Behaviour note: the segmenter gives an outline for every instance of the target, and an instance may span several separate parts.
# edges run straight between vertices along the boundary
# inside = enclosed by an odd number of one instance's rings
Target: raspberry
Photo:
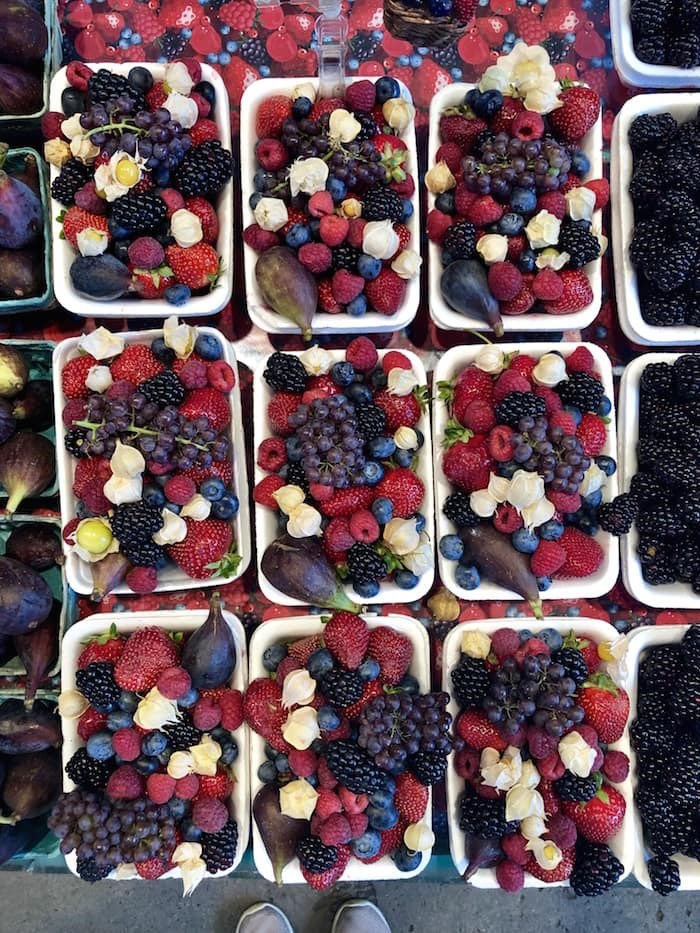
[[[579,346],[566,359],[566,367],[568,372],[583,372],[591,375],[595,369],[595,361],[593,355],[587,347],[583,346]]]
[[[332,789],[338,785],[338,782],[331,772],[324,757],[320,757],[318,763],[317,774],[320,787]]]
[[[104,494],[104,483],[99,479],[94,479],[85,485],[83,489],[80,497],[83,502],[92,513],[96,515],[102,515],[107,513],[113,506]]]
[[[330,267],[332,259],[332,250],[324,243],[307,243],[299,248],[297,255],[298,261],[313,274],[317,275],[327,271]]]
[[[337,845],[349,842],[352,837],[352,834],[348,820],[343,814],[335,813],[321,824],[319,835],[322,842],[326,845]]]
[[[362,510],[350,516],[349,525],[349,529],[351,534],[355,541],[360,541],[366,544],[370,544],[378,540],[380,533],[379,525],[371,511],[367,510]]]
[[[566,769],[558,753],[555,751],[545,758],[541,758],[538,762],[538,769],[542,777],[550,781],[554,781],[562,777]]]
[[[287,461],[286,446],[282,438],[276,437],[268,437],[262,441],[258,448],[257,463],[263,470],[274,473],[278,472]]]
[[[346,361],[352,364],[354,368],[357,372],[365,373],[369,372],[377,365],[378,357],[377,349],[372,341],[368,337],[360,336],[353,339],[348,345],[346,351]]]
[[[350,826],[351,839],[356,839],[363,835],[367,828],[368,824],[368,818],[367,814],[362,812],[354,813],[345,813],[346,817]]]
[[[334,791],[327,787],[321,786],[319,789],[319,795],[314,812],[320,819],[322,823],[333,814],[342,812],[343,808],[342,803],[338,795]],[[290,754],[290,765],[291,763],[291,752]]]
[[[356,298],[363,291],[365,283],[364,278],[353,274],[344,269],[339,269],[333,276],[331,285],[333,296],[338,303],[344,305],[348,304]]]
[[[227,806],[222,801],[213,797],[205,796],[201,796],[195,801],[192,808],[192,820],[197,827],[206,833],[217,833],[222,829],[228,820],[229,815]]]
[[[522,866],[507,858],[497,864],[496,869],[496,879],[500,888],[511,893],[515,892],[523,888],[524,884],[524,870]]]
[[[577,426],[575,421],[572,415],[562,409],[552,413],[549,419],[549,426],[552,427],[556,426],[562,428],[567,435],[575,435]]]
[[[156,804],[165,804],[173,797],[176,787],[176,780],[167,773],[155,773],[148,776],[146,784],[146,789],[148,797]]]
[[[455,769],[458,775],[464,779],[470,781],[474,779],[480,772],[480,756],[477,750],[470,748],[464,748],[457,752],[455,756]]]
[[[510,504],[502,503],[497,508],[493,520],[494,527],[503,534],[511,534],[523,525],[523,520],[516,508]]]
[[[106,794],[114,800],[134,800],[143,795],[144,782],[142,777],[132,765],[121,765],[113,772],[108,781],[106,788]]]
[[[621,783],[628,777],[630,764],[627,755],[622,751],[611,750],[604,754],[602,769],[605,776],[613,783]]]
[[[289,762],[291,770],[300,777],[305,778],[310,776],[315,773],[317,765],[317,756],[311,749],[301,750],[293,749],[289,754]]]
[[[323,540],[324,548],[342,555],[354,544],[356,539],[351,531],[349,519],[345,517],[336,517],[331,519],[325,530]]]
[[[560,514],[574,514],[581,508],[581,498],[579,493],[564,493],[560,491],[550,491],[547,496]]]
[[[461,167],[462,152],[461,148],[456,142],[448,141],[440,146],[436,153],[435,159],[436,163],[442,161],[446,163],[453,175],[457,175],[460,171]]]
[[[367,113],[371,112],[376,100],[376,91],[374,83],[368,80],[361,80],[348,85],[345,92],[345,98],[350,110],[357,112]]]
[[[280,240],[276,232],[265,230],[256,223],[253,223],[244,229],[243,234],[243,238],[245,243],[257,252],[262,252],[274,246],[279,245]]]
[[[169,218],[177,211],[185,208],[185,201],[181,193],[175,189],[171,188],[165,188],[161,194],[161,198],[166,205],[167,211],[167,217]]]
[[[507,656],[514,655],[520,646],[520,640],[517,632],[512,629],[502,628],[493,633],[491,637],[491,648],[500,662]]]
[[[64,138],[61,129],[61,125],[67,117],[61,112],[56,112],[49,111],[42,116],[40,125],[43,138],[47,141],[55,139]]]
[[[171,502],[177,505],[184,505],[188,503],[196,493],[196,487],[191,478],[181,475],[170,478],[165,484],[164,491],[167,499]]]
[[[557,300],[563,293],[564,287],[562,279],[553,269],[545,268],[536,274],[533,280],[532,287],[532,291],[535,297],[540,300],[547,301]]]
[[[164,259],[164,250],[161,244],[152,237],[146,236],[135,239],[128,249],[128,254],[130,262],[133,267],[147,270],[155,268],[161,265]]]
[[[335,206],[330,192],[323,190],[314,193],[309,200],[307,207],[309,214],[315,218],[319,218],[325,215],[333,214],[335,210]]]
[[[106,213],[106,209],[105,202],[97,193],[94,181],[90,181],[77,190],[75,196],[75,205],[90,213],[99,215]]]
[[[506,262],[498,262],[490,266],[488,273],[488,279],[489,287],[494,297],[500,301],[508,301],[514,298],[520,292],[522,285],[522,274],[512,263]]]
[[[514,432],[510,427],[502,425],[498,425],[490,431],[487,440],[487,446],[489,454],[493,459],[499,462],[505,462],[512,459],[514,451],[514,447],[511,441],[512,436]]]
[[[232,367],[224,360],[215,360],[207,364],[207,379],[209,387],[223,394],[229,393],[235,387],[235,373]]]
[[[128,762],[136,760],[141,755],[141,736],[135,729],[129,728],[125,728],[115,731],[112,737],[112,742],[115,754],[119,755],[122,760]]]
[[[525,142],[540,139],[544,132],[544,122],[540,114],[525,110],[517,115],[512,122],[510,133]]]
[[[537,759],[543,759],[548,757],[556,751],[558,747],[558,739],[548,734],[543,728],[536,726],[529,726],[527,734],[528,745],[532,756]]]
[[[255,147],[255,153],[259,163],[264,170],[272,172],[276,172],[285,167],[289,160],[289,154],[287,149],[279,139],[267,138],[258,141]]]
[[[188,359],[178,373],[180,380],[186,389],[205,388],[207,385],[207,365],[203,361],[194,359]]]
[[[556,572],[563,564],[566,558],[564,550],[554,541],[541,540],[535,552],[531,555],[530,562],[530,566],[533,573],[536,577],[547,577]]]
[[[98,712],[91,707],[88,707],[78,720],[77,729],[78,734],[84,742],[93,734],[106,728],[107,714]]]
[[[384,354],[381,363],[384,373],[388,375],[392,369],[412,370],[412,363],[401,351],[391,350]]]
[[[477,193],[470,191],[464,183],[460,183],[455,190],[455,210],[458,215],[466,217],[470,209],[479,196]]]
[[[197,701],[192,712],[192,719],[195,727],[203,732],[217,727],[221,720],[221,710],[218,704],[211,697],[200,697]]]
[[[554,215],[557,219],[562,220],[566,215],[567,207],[565,198],[560,191],[552,191],[541,194],[537,201],[536,210],[538,212],[545,210]]]
[[[347,243],[351,246],[362,251],[363,234],[367,221],[363,218],[352,218],[349,222],[349,229],[347,239]]]
[[[470,429],[476,433],[485,434],[495,427],[496,421],[493,406],[487,401],[478,399],[471,402],[464,411],[463,422],[464,426]]]
[[[532,390],[528,379],[514,369],[509,369],[502,373],[499,377],[494,385],[493,395],[494,403],[499,404],[510,392],[528,392]]]
[[[173,700],[177,700],[185,695],[191,688],[191,678],[188,672],[182,667],[173,667],[165,670],[159,675],[156,686],[161,694],[168,699]]]
[[[253,491],[254,502],[275,510],[279,507],[272,494],[284,486],[285,482],[283,478],[275,473],[265,477],[256,484]]]
[[[346,239],[349,229],[349,224],[347,219],[334,214],[323,216],[320,220],[319,234],[323,242],[330,247],[334,247],[338,246]]]
[[[221,710],[221,723],[222,727],[232,732],[239,728],[243,721],[243,697],[241,691],[237,690],[231,690],[226,689],[219,695],[218,703]]]
[[[141,595],[146,595],[154,592],[158,584],[157,570],[153,567],[134,567],[126,574],[125,581],[131,590],[135,593]]]
[[[468,220],[476,227],[485,227],[500,220],[504,212],[504,207],[497,202],[489,195],[477,198],[471,205],[468,210],[467,215]]]
[[[559,395],[551,388],[544,386],[537,386],[534,391],[536,396],[543,398],[545,401],[545,413],[548,418],[552,417],[563,408],[563,404]]]
[[[577,830],[573,820],[561,813],[555,813],[547,819],[545,838],[551,840],[562,850],[569,849],[575,845],[577,837]]]
[[[178,799],[189,800],[195,797],[199,790],[199,778],[194,774],[190,774],[176,780],[175,795]]]
[[[436,209],[432,209],[428,214],[426,222],[426,226],[428,238],[433,242],[440,244],[452,223],[452,218],[448,215]]]

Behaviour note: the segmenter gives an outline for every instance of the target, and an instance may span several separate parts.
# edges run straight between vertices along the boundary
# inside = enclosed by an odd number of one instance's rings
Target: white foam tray
[[[535,634],[546,628],[553,628],[564,635],[572,630],[578,635],[587,635],[597,642],[612,641],[618,637],[616,630],[609,624],[596,619],[548,617],[543,620],[524,619],[522,626],[513,625],[513,619],[495,619],[487,621],[461,623],[449,632],[444,642],[442,661],[442,689],[451,695],[449,710],[456,720],[460,712],[459,705],[452,695],[451,671],[460,660],[462,634],[466,631],[481,631],[489,635],[501,628],[517,629],[526,627]],[[447,811],[450,851],[457,870],[461,876],[468,866],[464,832],[459,827],[459,802],[465,783],[455,770],[452,752],[446,778]],[[619,881],[623,881],[632,870],[635,853],[635,841],[632,811],[633,805],[633,789],[629,776],[623,783],[614,785],[626,800],[626,812],[620,831],[608,842],[614,854],[623,863],[624,871]],[[475,888],[498,888],[495,868],[477,870],[469,881]],[[525,872],[525,888],[569,887],[568,881],[548,884]],[[628,729],[621,739],[608,747],[630,755]]]
[[[191,633],[201,627],[209,614],[206,610],[178,610],[154,612],[128,612],[117,614],[94,614],[73,625],[65,634],[61,651],[62,668],[61,681],[61,692],[75,689],[75,676],[78,658],[87,639],[107,633],[114,624],[118,633],[128,635],[147,626],[156,627],[166,631]],[[230,769],[234,780],[234,787],[228,804],[238,827],[238,842],[234,863],[229,869],[215,874],[207,873],[206,878],[220,878],[233,872],[240,862],[247,847],[250,832],[249,735],[248,727],[244,722],[233,734],[240,753]],[[245,632],[237,616],[224,609],[224,616],[233,633],[237,655],[235,668],[229,686],[245,693],[248,669]],[[78,720],[62,717],[63,744],[62,749],[64,792],[69,792],[76,787],[65,773],[65,766],[75,752],[84,744],[77,731]],[[68,868],[77,875],[77,856],[75,852],[65,857]],[[163,875],[164,879],[181,878],[180,868],[175,868]]]
[[[221,343],[224,358],[235,371],[236,383],[230,394],[233,473],[233,485],[239,501],[239,509],[233,520],[234,536],[241,559],[237,572],[229,578],[218,574],[203,580],[192,579],[174,564],[169,564],[157,574],[159,581],[155,592],[162,592],[224,585],[242,576],[249,564],[252,552],[248,498],[248,488],[242,428],[242,415],[238,367],[232,344],[214,328],[200,327],[199,333],[212,335]],[[72,489],[76,461],[65,449],[64,442],[66,431],[62,418],[62,412],[66,402],[62,389],[61,376],[65,364],[78,354],[79,338],[68,338],[56,346],[53,357],[53,373],[57,460],[61,512],[64,525],[75,515],[77,501]],[[73,548],[64,542],[66,576],[69,584],[78,593],[89,595],[93,590],[92,578],[89,568],[75,553]],[[154,338],[162,335],[161,329],[127,333],[120,334],[126,345],[137,343],[149,344]],[[112,590],[114,594],[134,594],[123,582]]]
[[[624,686],[630,696],[630,723],[634,721],[637,715],[638,701],[638,673],[640,663],[646,650],[651,647],[680,642],[688,627],[683,625],[668,625],[664,626],[644,626],[633,631],[627,636],[626,675]],[[635,805],[633,813],[634,863],[633,872],[636,879],[646,888],[651,890],[651,883],[647,866],[647,861],[652,855],[645,845],[641,817],[638,809]],[[700,891],[700,862],[685,856],[676,854],[671,857],[678,863],[681,882],[680,891]],[[637,789],[636,766],[636,752],[630,747],[630,780],[634,793]]]
[[[66,208],[62,205],[51,199],[54,291],[57,301],[66,309],[80,316],[106,318],[165,318],[172,312],[173,306],[163,299],[141,299],[127,295],[113,301],[99,301],[79,295],[72,286],[69,273],[72,262],[78,255],[67,240],[61,238],[62,226],[55,218]],[[176,309],[180,317],[206,316],[218,313],[231,299],[233,282],[233,180],[229,180],[217,197],[216,205],[220,228],[216,246],[222,269],[216,286],[208,294],[191,297],[183,307]],[[228,94],[220,76],[211,66],[202,63],[202,78],[214,86],[216,93],[214,116],[223,149],[231,150],[231,138]],[[135,63],[88,63],[95,72],[104,67],[114,73],[126,76],[135,64],[148,69],[156,82],[163,80],[167,64],[139,62]],[[65,66],[59,70],[51,82],[49,110],[61,112],[61,93],[68,85]],[[59,174],[59,170],[52,165],[50,171],[51,183]]]
[[[697,94],[686,93],[637,95],[626,102],[615,119],[611,149],[611,189],[613,252],[616,297],[620,324],[626,336],[633,342],[647,346],[680,346],[700,343],[700,328],[687,325],[660,326],[647,323],[642,316],[637,283],[637,273],[628,255],[635,225],[634,210],[629,188],[633,170],[633,157],[628,141],[628,133],[633,120],[641,114],[670,113],[681,122],[695,119],[698,107]]]
[[[560,332],[566,330],[581,329],[591,324],[600,309],[602,292],[601,259],[599,258],[585,267],[593,292],[593,300],[587,307],[570,314],[555,315],[541,312],[530,312],[520,315],[503,315],[504,331],[523,333]],[[430,315],[437,326],[446,330],[489,332],[492,328],[484,319],[475,316],[461,314],[450,307],[442,296],[440,282],[443,269],[441,259],[442,247],[429,239],[428,246],[429,271],[428,286]],[[463,103],[466,92],[476,85],[461,83],[448,85],[431,98],[429,117],[428,168],[432,167],[441,144],[439,129],[440,116],[445,109]],[[580,147],[590,161],[590,169],[583,180],[602,178],[603,172],[602,149],[602,115],[583,139]],[[596,211],[593,218],[593,227],[600,230],[602,219],[602,211]],[[436,196],[427,191],[428,211],[434,209]]]
[[[258,626],[251,639],[249,653],[249,683],[258,678],[271,676],[262,663],[263,652],[270,646],[279,642],[290,642],[320,633],[324,626],[317,615],[271,619]],[[430,691],[430,649],[427,631],[417,620],[401,615],[363,615],[370,629],[387,626],[408,637],[413,645],[413,659],[409,672],[418,679],[421,694]],[[425,869],[432,855],[430,851],[423,853],[419,866],[411,872],[399,872],[389,854],[374,863],[367,864],[351,856],[340,882],[394,880],[405,880],[415,877]],[[250,798],[252,803],[263,784],[258,775],[258,769],[266,760],[264,739],[250,729]],[[256,869],[267,881],[275,881],[274,872],[254,818],[252,822],[253,854]],[[296,858],[284,867],[282,874],[282,884],[306,883]],[[432,788],[429,788],[429,797],[423,822],[432,828]]]
[[[626,367],[620,384],[619,397],[620,423],[619,454],[620,488],[622,492],[628,492],[630,483],[638,468],[637,451],[639,407],[639,384],[644,368],[651,363],[665,362],[671,364],[682,354],[676,353],[650,353],[636,358]],[[654,586],[644,580],[636,550],[639,542],[639,534],[635,525],[630,533],[621,537],[622,578],[626,589],[635,599],[649,606],[660,608],[696,609],[700,607],[700,595],[694,593],[690,584],[678,582]]]
[[[255,125],[257,110],[262,101],[275,94],[291,95],[294,88],[301,83],[310,83],[318,89],[318,78],[273,78],[258,80],[247,87],[241,100],[240,159],[243,229],[256,221],[249,203],[250,196],[254,192],[253,177],[257,167],[255,148],[257,140]],[[346,313],[331,314],[317,310],[312,322],[313,333],[317,335],[358,333],[363,334],[399,331],[412,321],[418,310],[420,298],[420,276],[416,275],[408,282],[403,306],[394,314],[387,316],[371,310],[358,318]],[[250,319],[265,332],[280,334],[298,334],[300,328],[265,305],[255,278],[255,265],[259,254],[244,242],[244,271],[247,306]],[[414,124],[400,136],[408,149],[407,172],[413,175],[416,186],[412,197],[413,213],[406,223],[412,237],[411,244],[413,249],[420,252],[420,210],[418,176],[418,162]],[[402,97],[412,101],[411,94],[400,81]],[[348,81],[369,80],[376,82],[377,78],[355,78]]]
[[[609,4],[612,49],[615,67],[622,82],[629,86],[643,88],[680,88],[700,85],[700,68],[684,69],[670,65],[655,65],[640,60],[635,51],[630,20],[631,0],[617,0]]]
[[[446,534],[455,534],[454,525],[443,515],[442,506],[447,496],[455,490],[442,471],[442,441],[448,417],[446,404],[438,399],[437,388],[439,382],[453,379],[479,355],[482,345],[471,345],[451,348],[440,359],[434,373],[433,410],[433,445],[437,543]],[[605,558],[600,568],[587,578],[568,580],[554,580],[551,587],[540,594],[542,600],[597,597],[609,592],[616,582],[619,570],[619,553],[616,538],[601,530],[595,537],[605,551]],[[617,441],[613,383],[611,363],[604,350],[592,344],[568,343],[498,344],[505,354],[519,351],[537,358],[548,352],[560,352],[566,359],[577,347],[584,346],[592,353],[607,396],[613,406],[609,415],[608,434],[602,454],[617,458]],[[468,600],[497,600],[522,598],[511,591],[485,580],[474,590],[467,590],[457,585],[455,578],[457,562],[444,559],[437,548],[439,575],[444,584],[458,597]],[[618,487],[618,471],[606,480],[603,499],[607,501],[617,496]]]
[[[305,605],[301,601],[293,599],[278,589],[266,578],[261,569],[262,557],[268,545],[279,536],[277,512],[254,502],[258,576],[261,589],[264,595],[274,603],[285,605]],[[425,531],[435,554],[434,510],[431,468],[431,433],[429,412],[426,408],[416,426],[423,433],[425,440],[418,454],[418,468],[416,472],[424,484],[425,494],[420,510],[426,520]],[[260,443],[272,434],[266,417],[267,404],[274,394],[262,376],[266,365],[266,360],[255,370],[253,388],[255,485],[268,474],[257,465],[257,453]],[[413,589],[402,589],[392,582],[383,582],[376,597],[362,598],[354,590],[351,584],[345,584],[344,589],[350,599],[361,604],[403,603],[422,598],[431,588],[434,577],[434,567],[420,576],[418,584]],[[401,349],[402,353],[409,359],[420,384],[426,384],[427,378],[422,362],[414,353]],[[335,361],[345,360],[345,352],[341,350],[329,350]],[[389,351],[378,349],[379,361]]]

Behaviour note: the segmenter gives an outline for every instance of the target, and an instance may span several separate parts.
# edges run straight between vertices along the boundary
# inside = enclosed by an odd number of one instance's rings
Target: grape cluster
[[[289,417],[288,424],[296,430],[287,445],[287,455],[290,462],[301,464],[309,483],[342,488],[351,485],[362,485],[366,482],[364,474],[365,458],[363,451],[364,439],[358,432],[354,404],[340,393],[325,399],[314,399],[310,404],[301,403]]]
[[[379,767],[393,774],[399,774],[405,770],[408,759],[420,753],[437,753],[445,757],[451,752],[451,740],[449,735],[452,719],[446,708],[450,697],[445,693],[433,693],[422,695],[411,695],[404,692],[376,697],[365,706],[360,715],[359,722],[358,745],[365,749]]]
[[[540,140],[524,141],[503,132],[486,139],[471,155],[465,156],[462,161],[465,183],[468,189],[481,195],[492,195],[496,200],[507,202],[514,188],[533,189],[538,193],[557,190],[566,182],[571,165],[570,156],[565,147],[551,137],[546,136]]]
[[[574,680],[566,674],[565,668],[544,654],[525,657],[521,669],[513,656],[505,658],[501,666],[491,673],[491,684],[482,705],[490,722],[497,726],[504,736],[514,736],[524,725],[531,723],[542,728],[550,735],[558,738],[574,725],[583,722],[584,710],[576,704],[577,687]]]
[[[513,460],[523,469],[530,472],[538,472],[542,475],[545,485],[556,491],[571,494],[576,493],[590,464],[590,459],[586,457],[580,440],[573,435],[566,434],[559,425],[550,426],[546,418],[542,417],[536,418],[525,416],[517,423],[518,431],[511,436],[511,442],[514,448]]]

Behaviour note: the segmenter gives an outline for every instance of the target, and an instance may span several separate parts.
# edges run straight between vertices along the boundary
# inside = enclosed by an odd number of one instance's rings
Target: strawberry
[[[300,866],[302,874],[309,885],[316,890],[323,890],[330,887],[338,881],[342,875],[350,859],[351,851],[346,845],[339,845],[335,847],[337,852],[337,860],[334,866],[321,873],[313,873],[303,866]]]
[[[560,276],[564,285],[564,290],[560,298],[553,301],[544,302],[544,306],[547,312],[553,314],[568,314],[583,309],[593,301],[593,292],[588,278],[582,269],[565,269],[560,272]]]
[[[288,716],[288,711],[282,704],[282,685],[275,680],[266,677],[253,680],[247,688],[244,700],[244,714],[246,723],[267,741],[278,751],[288,753],[292,748],[284,739],[282,735],[282,728]]]
[[[629,715],[630,703],[627,691],[617,687],[607,674],[596,673],[589,676],[578,696],[577,702],[585,712],[586,721],[598,734],[600,741],[607,744],[614,742],[621,738]]]
[[[149,378],[163,371],[165,367],[154,356],[149,346],[142,344],[131,344],[110,364],[110,371],[114,381],[124,380],[137,385]]]
[[[231,795],[233,788],[233,782],[224,768],[219,767],[214,776],[204,775],[199,775],[199,788],[197,796],[207,796],[221,800],[225,800]]]
[[[368,703],[377,696],[384,696],[383,686],[378,679],[368,681],[364,682],[362,692],[360,699],[350,706],[343,708],[343,714],[348,720],[353,721],[359,718],[361,712]]]
[[[99,365],[97,360],[91,354],[82,354],[67,362],[61,374],[62,391],[67,399],[87,398],[90,392],[85,383],[91,367]]]
[[[559,579],[565,579],[586,577],[596,572],[601,565],[605,556],[602,548],[597,541],[579,530],[571,526],[567,526],[558,542],[561,547],[566,551],[566,560],[555,576]]]
[[[459,441],[451,446],[443,453],[442,462],[442,468],[445,475],[454,485],[467,492],[471,492],[487,487],[494,464],[490,456],[482,435],[476,435],[467,442]]]
[[[73,205],[66,212],[63,221],[63,233],[65,238],[75,249],[79,249],[78,242],[78,234],[85,230],[95,230],[107,235],[108,239],[112,239],[108,229],[106,216],[91,213]]]
[[[530,567],[533,573],[537,577],[548,577],[559,569],[563,564],[566,559],[566,552],[554,541],[541,540],[537,548],[530,558]]]
[[[591,842],[604,843],[618,832],[622,824],[626,810],[626,801],[620,792],[611,785],[605,783],[593,798],[587,802],[581,803],[566,801],[561,802],[562,812],[574,822],[580,835]]]
[[[479,134],[488,128],[483,120],[458,113],[446,113],[441,116],[439,123],[439,134],[442,142],[456,142],[461,148],[465,155],[470,152]]]
[[[587,457],[595,457],[599,455],[603,449],[607,438],[607,432],[605,423],[598,415],[588,412],[583,414],[582,419],[577,428],[576,435],[583,447],[584,452]]]
[[[402,679],[409,669],[413,655],[413,647],[410,639],[386,626],[380,626],[370,631],[367,653],[379,663],[381,678],[391,683],[397,683]]]
[[[199,146],[204,142],[218,140],[219,136],[217,124],[213,120],[204,118],[205,119],[199,119],[189,131],[193,146]]]
[[[466,410],[473,401],[480,400],[491,401],[493,397],[493,383],[489,374],[473,365],[468,365],[460,374],[455,382],[451,400],[452,416],[463,425]]]
[[[374,403],[385,411],[387,417],[386,428],[386,433],[392,434],[402,426],[412,427],[419,421],[421,414],[421,404],[413,393],[406,395],[395,395],[385,389],[380,391],[375,395]]]
[[[290,428],[287,421],[289,415],[296,411],[297,407],[301,404],[302,398],[300,394],[281,392],[277,392],[272,397],[268,403],[267,410],[267,416],[271,429],[274,434],[287,437],[294,433],[294,429]]]
[[[137,874],[141,877],[148,880],[154,880],[159,878],[173,867],[169,861],[164,861],[158,856],[153,856],[141,862],[137,862],[135,866]]]
[[[463,711],[456,721],[456,729],[457,733],[469,747],[479,750],[490,747],[502,752],[507,746],[508,742],[502,738],[495,726],[489,722],[485,712],[480,709],[474,708]]]
[[[157,269],[148,270],[138,269],[132,269],[132,280],[136,291],[141,299],[156,299],[161,298],[166,289],[175,283],[174,276],[166,272],[168,266],[163,266]]]
[[[173,561],[193,579],[206,579],[219,572],[226,573],[225,562],[233,537],[233,531],[229,522],[208,518],[202,521],[195,521],[186,517],[187,533],[182,542],[169,545],[168,552]],[[223,569],[219,571],[219,564]]]
[[[87,641],[78,658],[77,666],[78,670],[86,667],[91,663],[99,661],[115,664],[118,660],[122,653],[126,642],[125,638],[117,635],[114,623],[107,634],[98,636]]]
[[[604,209],[607,205],[610,197],[610,188],[608,180],[603,178],[586,181],[584,186],[594,192],[596,198],[594,206],[594,210]]]
[[[220,432],[230,424],[231,418],[230,404],[220,391],[209,388],[198,388],[190,391],[183,402],[179,407],[179,412],[190,420],[194,420],[199,417],[204,416],[208,418],[212,431]]]
[[[214,244],[218,238],[219,230],[219,225],[218,216],[213,206],[206,198],[199,196],[195,196],[185,200],[186,209],[192,212],[199,218],[202,228],[203,239],[205,243]]]
[[[558,100],[564,105],[548,114],[549,122],[558,138],[567,143],[574,143],[579,141],[594,125],[600,113],[600,98],[594,90],[583,85],[574,85],[564,89]]]
[[[317,504],[324,516],[333,517],[348,517],[360,510],[368,509],[377,494],[376,487],[360,486],[335,489],[332,497]]]
[[[289,656],[302,665],[306,665],[309,659],[312,654],[323,647],[323,643],[321,635],[312,635],[294,642],[289,645],[288,650]]]
[[[365,294],[369,303],[374,310],[385,315],[391,315],[397,312],[404,301],[407,285],[406,281],[390,268],[384,268],[374,280],[366,281]]]
[[[395,517],[407,518],[417,511],[422,504],[425,492],[423,482],[410,468],[399,467],[387,471],[375,488],[377,497],[385,497],[393,503],[393,513]]]
[[[350,670],[356,669],[362,662],[366,654],[369,641],[369,630],[365,621],[359,616],[351,612],[341,611],[333,614],[326,624],[323,634],[323,641],[330,652],[344,667]]]
[[[166,632],[159,628],[147,627],[136,631],[129,636],[122,652],[114,667],[114,679],[122,689],[137,692],[146,692],[156,685],[159,675],[165,670],[179,665],[179,653],[178,648]]]
[[[267,137],[280,138],[284,121],[290,117],[293,103],[289,97],[281,95],[275,95],[262,100],[256,115],[256,135],[259,140]]]
[[[585,638],[579,638],[575,640],[575,645],[581,652],[584,658],[589,674],[595,673],[599,668],[601,663],[601,659],[598,652],[598,647],[596,643]]]
[[[85,743],[91,735],[106,728],[107,714],[98,712],[91,706],[84,711],[77,722],[77,733]]]
[[[562,859],[558,866],[550,871],[540,867],[533,854],[523,869],[538,880],[548,883],[555,883],[564,881],[568,879],[572,873],[575,861],[575,849],[571,848],[562,852]]]
[[[566,368],[568,372],[583,372],[591,375],[595,369],[595,362],[592,352],[586,347],[580,344],[566,359]]]
[[[216,283],[220,270],[219,258],[214,247],[203,241],[189,247],[182,247],[175,244],[166,248],[166,257],[168,264],[172,269],[177,281],[186,285],[194,291],[212,288]]]
[[[221,461],[213,461],[209,467],[193,466],[182,474],[192,479],[198,487],[204,480],[210,476],[216,476],[220,478],[226,486],[230,486],[233,476],[232,462],[228,458]]]
[[[396,777],[396,790],[394,800],[394,805],[398,811],[399,815],[409,823],[416,823],[421,821],[424,817],[428,801],[428,788],[420,783],[410,771],[406,771]]]

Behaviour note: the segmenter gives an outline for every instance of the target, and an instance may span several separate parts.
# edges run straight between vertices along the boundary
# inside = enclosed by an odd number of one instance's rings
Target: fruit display
[[[601,306],[600,257],[608,243],[601,230],[601,211],[610,196],[600,157],[600,101],[597,92],[581,84],[559,83],[545,48],[520,45],[485,71],[478,86],[452,85],[436,95],[431,104],[430,168],[424,179],[430,196],[427,229],[430,245],[430,311],[438,326],[449,329],[493,330],[498,337],[506,330],[558,330],[590,324]]]
[[[413,352],[377,350],[370,338],[362,336],[350,341],[345,351],[327,351],[317,344],[302,353],[274,353],[256,370],[254,436],[256,467],[255,501],[258,560],[261,589],[274,601],[287,605],[308,604],[350,610],[358,603],[414,600],[425,594],[432,585],[434,566],[430,428],[425,371]]]
[[[248,308],[251,318],[266,330],[277,333],[300,332],[308,340],[312,333],[366,333],[398,330],[414,319],[419,301],[418,197],[414,186],[417,163],[413,125],[414,107],[395,78],[383,77],[376,80],[363,79],[349,82],[343,98],[318,98],[316,82],[281,81],[257,82],[248,88],[243,105],[249,117],[241,126],[244,243]]]
[[[250,656],[250,681],[243,710],[251,732],[251,784],[253,804],[253,848],[256,867],[266,879],[284,883],[305,882],[315,889],[326,889],[339,880],[395,879],[418,874],[428,862],[434,840],[431,817],[431,786],[442,782],[451,745],[447,694],[430,692],[428,635],[416,621],[402,616],[375,618],[340,611],[328,617],[300,617],[267,622],[252,635]]]
[[[231,347],[214,329],[193,327],[168,317],[162,330],[112,335],[104,326],[79,338],[65,341],[56,350],[54,369],[61,501],[68,581],[74,589],[98,600],[110,591],[140,593],[193,588],[239,577],[250,560],[245,461],[239,429],[242,422],[236,360]]]
[[[44,102],[45,87],[44,80],[50,73],[51,65],[50,42],[51,36],[46,24],[44,2],[30,0],[0,0],[0,33],[3,37],[0,53],[0,118],[6,120],[11,117],[34,117],[41,113]],[[47,3],[50,12],[51,3]]]
[[[693,2],[689,3],[684,0],[671,0],[661,3],[650,0],[630,0],[629,17],[635,54],[644,63],[659,66],[669,66],[682,69],[693,69],[700,66],[700,11]]]
[[[231,253],[232,243],[231,182],[233,167],[226,91],[219,77],[209,67],[190,59],[166,65],[92,67],[75,61],[59,72],[52,83],[51,110],[42,120],[46,157],[52,167],[54,274],[57,299],[66,307],[83,315],[164,317],[171,306],[182,308],[182,314],[210,314],[219,311],[230,298],[232,285]]]
[[[639,881],[659,894],[667,895],[678,889],[691,889],[697,886],[700,839],[697,821],[698,767],[698,664],[700,660],[700,627],[675,625],[637,632],[629,641],[628,668],[630,672],[632,771],[635,794],[636,851],[635,874]]]
[[[465,599],[510,598],[514,593],[538,606],[540,598],[598,596],[608,591],[616,580],[619,565],[617,548],[601,518],[606,502],[617,494],[616,440],[612,377],[608,358],[592,344],[499,345],[459,347],[445,353],[435,370],[433,407],[438,559],[441,579],[453,592]]]
[[[448,821],[452,856],[458,871],[474,885],[514,892],[526,887],[568,884],[579,897],[604,894],[631,870],[632,852],[630,843],[632,799],[626,729],[630,704],[628,695],[605,670],[615,658],[611,643],[617,633],[603,622],[581,619],[572,627],[568,619],[549,618],[521,631],[508,627],[507,620],[457,626],[446,638],[443,656],[443,689],[451,693],[450,711],[455,719],[455,749],[447,776]]]
[[[242,718],[247,669],[244,631],[235,616],[223,611],[219,594],[213,594],[208,612],[151,613],[95,616],[70,629],[63,644],[62,691],[59,702],[64,734],[64,791],[52,811],[49,825],[60,840],[60,849],[72,871],[90,883],[103,879],[183,877],[184,893],[190,895],[203,878],[228,874],[239,862],[248,841],[248,735]]]

